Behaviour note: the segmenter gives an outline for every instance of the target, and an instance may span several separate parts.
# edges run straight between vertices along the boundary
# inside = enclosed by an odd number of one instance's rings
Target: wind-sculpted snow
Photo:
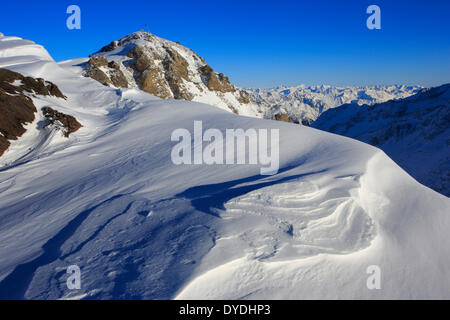
[[[352,104],[342,106],[325,112],[312,126],[316,128],[357,139],[380,148],[410,174],[421,183],[449,197],[450,194],[450,83],[431,89],[426,89],[415,95],[400,101],[391,101],[370,106],[359,106]]]
[[[304,179],[262,188],[231,200],[225,204],[226,211],[221,217],[236,220],[235,230],[239,230],[236,235],[242,248],[248,247],[250,256],[260,259],[282,259],[304,257],[324,253],[344,254],[353,252],[368,246],[375,235],[373,221],[351,196],[347,192],[354,186],[357,190],[358,184],[350,177],[338,188],[320,188]],[[257,230],[252,223],[248,225],[240,221],[247,219],[250,215],[253,220],[259,221]]]
[[[269,298],[360,298],[449,298],[450,270],[449,199],[417,183],[378,149],[357,141],[303,126],[239,116],[205,104],[176,100],[162,100],[134,88],[114,89],[70,71],[43,57],[0,58],[0,66],[32,77],[42,77],[57,84],[68,100],[47,98],[33,100],[38,107],[50,106],[76,117],[84,126],[67,139],[51,130],[43,132],[36,121],[1,159],[0,189],[0,299],[116,299],[229,298],[234,299]],[[171,133],[178,128],[193,130],[194,121],[202,121],[204,129],[214,128],[222,132],[229,128],[279,129],[280,171],[274,176],[260,176],[260,165],[174,165],[171,160]],[[366,268],[376,264],[382,271],[382,290],[368,290]],[[66,285],[68,266],[77,265],[81,271],[81,290],[71,290]],[[16,42],[8,50],[12,52],[15,45],[22,51],[28,42]]]
[[[18,63],[27,62],[29,63],[42,60],[49,61],[53,61],[53,60],[47,51],[40,45],[35,44],[34,42],[22,39],[18,37],[5,36],[0,33],[0,57],[3,61],[6,58],[10,58],[9,61]]]
[[[155,205],[145,198],[139,199],[125,194],[115,196],[79,213],[42,246],[42,253],[37,258],[17,266],[0,284],[0,299],[58,299],[67,295],[66,278],[66,269],[68,265],[78,265],[83,267],[83,287],[88,298],[141,299],[170,299],[192,270],[196,263],[214,244],[214,233],[207,225],[204,217],[188,211],[188,204],[181,202],[169,201]],[[194,223],[199,220],[199,224]]]
[[[375,229],[366,224],[372,238],[369,246],[352,252],[329,253],[324,250],[313,252],[306,256],[291,254],[281,259],[271,257],[262,259],[249,250],[246,256],[231,255],[222,244],[231,241],[235,241],[234,246],[246,244],[240,239],[233,240],[229,237],[218,237],[216,246],[209,255],[216,259],[219,254],[225,254],[230,256],[227,263],[215,264],[197,276],[177,294],[176,299],[264,299],[269,297],[273,299],[389,299],[401,297],[405,299],[440,297],[447,297],[449,280],[447,271],[443,277],[441,259],[448,260],[444,253],[449,242],[447,236],[435,237],[436,233],[445,234],[445,228],[440,223],[447,225],[449,218],[447,208],[437,209],[441,205],[425,199],[431,195],[423,195],[426,191],[403,172],[398,171],[398,167],[382,153],[376,153],[367,163],[366,173],[359,178],[360,186],[353,195],[355,200],[365,212],[375,224]],[[382,286],[380,290],[368,290],[366,286],[367,277],[360,277],[372,265],[378,266],[382,272]],[[247,225],[259,244],[266,244],[272,234],[254,232],[261,225]],[[415,193],[420,189],[424,198],[420,200],[410,198],[410,193]],[[353,180],[356,176],[348,175],[334,177],[339,180]],[[433,193],[442,203],[448,203],[448,199]],[[321,240],[326,233],[320,232],[314,240]],[[405,195],[411,201],[399,201],[400,195]],[[353,219],[345,219],[348,226]],[[207,256],[204,263],[210,263]],[[415,274],[415,278],[411,279],[410,274]],[[364,228],[356,228],[359,232]],[[344,248],[351,248],[345,244]],[[333,223],[327,226],[337,225]]]

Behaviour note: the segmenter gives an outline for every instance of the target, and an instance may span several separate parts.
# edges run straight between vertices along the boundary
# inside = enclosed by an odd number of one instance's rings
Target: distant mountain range
[[[391,100],[396,100],[405,98],[418,92],[424,87],[416,86],[395,85],[385,86],[347,87],[334,87],[326,85],[316,86],[308,86],[302,85],[291,87],[281,87],[270,89],[249,89],[250,100],[258,105],[260,110],[265,110],[264,114],[264,118],[287,121],[309,125],[315,121],[321,114],[329,109],[334,108],[347,103],[354,103],[359,105],[368,104],[370,105]]]

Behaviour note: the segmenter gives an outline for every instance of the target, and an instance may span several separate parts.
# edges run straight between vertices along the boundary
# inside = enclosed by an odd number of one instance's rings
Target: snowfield
[[[355,140],[303,126],[236,115],[203,103],[159,99],[135,88],[117,89],[104,86],[73,71],[70,63],[59,65],[52,60],[45,49],[31,42],[11,37],[0,37],[0,66],[30,76],[44,78],[55,83],[68,98],[38,97],[33,100],[38,108],[48,106],[76,117],[83,127],[67,139],[52,129],[37,129],[37,123],[0,158],[0,299],[381,299],[450,299],[450,200],[415,181],[380,150]],[[171,133],[180,127],[192,131],[195,120],[202,121],[204,129],[216,128],[223,132],[230,128],[280,129],[280,171],[274,176],[261,176],[259,165],[174,165],[171,160]],[[81,268],[81,290],[68,290],[66,268],[75,264]],[[367,268],[374,265],[381,269],[381,289],[369,290]]]

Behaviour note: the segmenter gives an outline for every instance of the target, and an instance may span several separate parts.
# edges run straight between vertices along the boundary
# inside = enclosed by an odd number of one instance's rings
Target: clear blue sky
[[[42,0],[38,1],[2,1],[0,8],[0,32],[29,39],[44,45],[56,61],[87,56],[112,41],[143,28],[146,23],[153,34],[174,41],[178,41],[197,52],[217,71],[228,75],[233,83],[247,87],[271,87],[280,85],[315,84],[348,85],[389,84],[418,84],[433,86],[450,82],[450,0],[444,0],[312,0],[308,1],[222,0],[161,0],[129,1]],[[71,4],[79,5],[82,12],[82,29],[74,31],[66,29],[66,7]],[[381,8],[382,30],[368,30],[366,26],[366,7],[375,3]]]

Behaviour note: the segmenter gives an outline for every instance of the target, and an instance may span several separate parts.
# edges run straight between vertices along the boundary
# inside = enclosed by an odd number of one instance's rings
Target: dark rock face
[[[135,67],[136,65],[136,70],[139,72],[143,72],[153,65],[152,61],[147,55],[141,54],[136,60]]]
[[[41,109],[48,122],[47,126],[50,125],[61,124],[65,137],[69,137],[71,133],[75,132],[82,127],[75,117],[59,112],[49,107],[45,107]]]
[[[108,45],[104,47],[99,51],[101,52],[109,52],[115,49],[116,47],[117,49],[117,43],[118,42],[114,41],[112,42]]]
[[[202,76],[203,80],[205,84],[210,90],[219,91],[223,93],[230,92],[234,92],[235,88],[233,87],[229,81],[228,77],[227,77],[222,74],[217,75],[209,65],[206,65],[199,70]]]
[[[88,63],[91,68],[95,68],[106,67],[108,64],[108,62],[106,58],[102,56],[98,56],[100,57],[92,57],[88,62]]]
[[[294,122],[289,116],[287,113],[279,113],[281,114],[276,114],[274,115],[272,120],[287,122],[289,122],[294,123]]]
[[[192,100],[193,96],[183,87],[183,80],[189,81],[188,62],[178,53],[174,50],[168,47],[164,48],[167,54],[163,60],[156,52],[151,58],[146,52],[143,47],[136,45],[129,51],[128,56],[135,59],[134,68],[137,72],[136,78],[136,82],[142,90],[149,93],[164,99],[171,98],[188,100]],[[154,64],[154,59],[162,60],[163,69],[159,68]]]
[[[37,95],[41,95],[48,96],[48,95],[66,99],[57,86],[51,82],[45,80],[41,78],[34,79],[30,77],[26,77],[18,73],[5,69],[0,69],[0,89],[3,89],[6,93],[14,94],[26,92]],[[19,86],[12,84],[16,81],[20,82]]]
[[[247,104],[251,102],[250,101],[249,95],[246,91],[242,90],[239,91],[239,96],[238,101],[243,104]]]
[[[141,90],[164,99],[172,98],[173,95],[165,79],[165,75],[160,68],[156,66],[153,59],[146,54],[144,48],[136,44],[127,54],[127,56],[134,59],[133,69],[135,70],[134,77],[136,82]]]
[[[118,88],[128,88],[128,82],[125,76],[121,70],[117,63],[113,62],[108,64],[109,67],[113,69],[110,72],[110,78],[113,85]]]
[[[120,66],[117,62],[113,61],[112,61],[108,63],[108,67],[116,70],[120,70]]]
[[[168,87],[160,84],[164,76],[159,68],[150,68],[144,72],[141,76],[139,80],[140,88],[144,91],[164,99],[171,98],[172,94]]]
[[[175,99],[192,100],[194,96],[186,90],[183,85],[183,79],[189,82],[188,64],[186,60],[179,54],[175,51],[169,48],[165,48],[168,53],[167,58],[163,61],[163,65],[166,71],[165,74],[165,78],[168,83],[171,90]]]
[[[34,121],[35,117],[36,109],[31,98],[25,95],[26,92],[32,95],[56,96],[65,99],[65,97],[56,85],[43,79],[36,79],[29,77],[25,77],[18,73],[5,69],[0,69],[0,156],[5,152],[10,145],[9,140],[16,140],[26,132],[25,125]]]
[[[0,156],[5,152],[10,145],[10,140],[16,140],[26,132],[25,125],[34,121],[37,110],[32,100],[29,96],[41,95],[46,96],[54,96],[60,98],[67,99],[55,84],[40,78],[36,79],[30,77],[26,77],[18,73],[5,69],[0,69]]]
[[[99,69],[95,68],[93,68],[87,70],[85,75],[99,82],[104,85],[109,86],[112,84],[112,83],[108,77],[104,72]]]
[[[311,126],[314,121],[315,120],[313,120],[309,118],[305,118],[301,120],[301,124],[305,126]]]
[[[0,157],[4,152],[4,151],[8,149],[10,145],[9,141],[5,138],[2,136],[0,136]]]
[[[26,132],[24,125],[33,121],[35,117],[35,112],[37,111],[32,101],[32,99],[25,96],[10,96],[0,89],[0,156],[7,150],[10,145],[9,140],[16,140]]]
[[[110,86],[112,85],[119,88],[128,88],[128,82],[126,78],[120,68],[120,65],[116,62],[113,61],[109,62],[103,55],[98,57],[91,57],[88,62],[84,75],[93,79],[97,81],[106,86]],[[106,68],[107,73],[103,72]]]

